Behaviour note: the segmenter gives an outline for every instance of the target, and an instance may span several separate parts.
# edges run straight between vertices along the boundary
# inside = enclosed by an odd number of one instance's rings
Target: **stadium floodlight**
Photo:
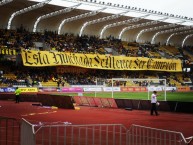
[[[73,20],[78,20],[84,18],[96,15],[105,9],[107,8],[101,8],[103,9],[98,9],[100,10],[93,11],[79,15],[65,19],[60,23],[58,30],[58,35],[62,34],[61,33],[61,30],[64,24],[68,22],[75,21]]]
[[[11,28],[11,24],[14,17],[21,14],[25,13],[38,8],[42,7],[50,2],[52,0],[46,0],[42,2],[28,7],[24,8],[13,13],[9,19],[7,29],[9,30]]]
[[[155,42],[155,38],[159,35],[163,34],[170,33],[178,31],[183,31],[188,30],[193,28],[192,26],[188,26],[184,27],[180,27],[172,29],[160,31],[158,32],[152,37],[151,44],[154,44]],[[187,31],[186,33],[188,33]]]
[[[86,26],[93,24],[94,24],[106,21],[116,19],[120,17],[124,14],[130,12],[128,11],[122,13],[109,16],[97,19],[86,22],[85,22],[81,28],[79,35],[80,36],[81,36]]]
[[[190,34],[188,35],[183,39],[181,47],[183,48],[185,42],[188,38],[193,37],[193,34]]]
[[[0,1],[0,6],[4,5],[13,1],[14,0],[4,0]]]
[[[36,29],[39,22],[44,19],[58,15],[69,12],[73,10],[82,4],[78,4],[76,5],[75,5],[71,7],[66,8],[53,12],[43,15],[39,17],[38,18],[35,23],[34,25],[33,32],[36,32]]]
[[[100,39],[104,38],[103,37],[104,32],[109,28],[110,28],[122,25],[126,24],[140,21],[141,19],[145,19],[143,18],[150,16],[148,15],[150,14],[146,15],[134,18],[122,21],[109,24],[104,26],[101,31],[100,34]]]
[[[144,23],[134,25],[123,28],[119,35],[119,39],[121,39],[124,32],[129,30],[138,28],[146,26],[154,25],[159,23],[167,19],[168,18],[165,18],[157,20]]]

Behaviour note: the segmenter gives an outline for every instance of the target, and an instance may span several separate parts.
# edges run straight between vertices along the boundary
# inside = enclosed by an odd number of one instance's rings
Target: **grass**
[[[167,92],[166,95],[166,99],[167,101],[171,101],[188,102],[193,102],[193,92]],[[120,99],[132,99],[139,100],[137,99],[144,100],[148,100],[148,93],[146,92],[113,92],[113,98]],[[96,93],[83,93],[83,96],[94,97],[96,96],[97,97],[111,98],[112,96],[112,92],[98,92]],[[165,100],[165,97],[164,92],[160,92],[162,93],[159,93],[158,100],[163,101]],[[79,94],[75,93],[62,93],[62,95],[65,95],[76,96]],[[150,93],[149,96],[151,95]]]

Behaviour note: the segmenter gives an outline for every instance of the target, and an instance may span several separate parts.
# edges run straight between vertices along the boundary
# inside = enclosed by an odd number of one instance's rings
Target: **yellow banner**
[[[16,55],[16,50],[15,49],[11,49],[3,47],[1,47],[0,50],[0,54],[9,55]]]
[[[114,56],[91,54],[67,53],[61,52],[44,51],[28,50],[22,50],[22,56],[23,64],[26,66],[38,67],[49,66],[55,66],[62,65],[71,66],[75,66],[87,68],[103,69],[116,70],[147,70],[164,71],[168,71],[173,72],[182,71],[182,69],[181,60],[173,59],[156,59],[150,58],[136,57]]]
[[[29,88],[25,87],[27,88],[20,88],[21,92],[38,92],[38,89],[34,87],[33,88]]]

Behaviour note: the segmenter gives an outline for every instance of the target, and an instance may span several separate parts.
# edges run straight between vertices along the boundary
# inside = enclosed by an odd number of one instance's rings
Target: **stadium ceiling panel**
[[[183,48],[185,42],[188,38],[193,37],[193,34],[190,34],[188,35],[183,39],[181,47]]]
[[[103,9],[103,10],[99,12],[103,14],[109,14],[113,16],[106,16],[93,19],[95,20],[85,21],[80,28],[79,33],[80,37],[88,25],[96,24],[102,22],[106,22],[106,24],[102,26],[100,30],[97,31],[100,32],[100,38],[104,38],[103,34],[108,28],[115,27],[122,25],[126,25],[130,23],[134,23],[132,25],[122,28],[118,34],[117,38],[121,39],[123,37],[123,33],[124,33],[128,30],[139,28],[145,28],[138,33],[137,30],[134,30],[136,34],[136,40],[138,43],[138,39],[143,33],[148,32],[156,31],[170,28],[174,27],[187,26],[193,26],[193,18],[191,18],[177,14],[177,15],[167,13],[153,10],[149,10],[144,8],[141,8],[130,6],[125,3],[124,5],[122,4],[114,4],[111,2],[102,1],[96,0],[53,0],[48,4],[50,5],[64,7],[66,8],[71,7],[78,4],[82,4],[74,9],[79,10],[86,10],[91,12],[89,13],[91,13],[98,10]],[[71,21],[77,20],[81,18],[84,18],[86,14],[81,14],[83,15],[79,15],[72,17],[67,18],[61,22],[59,28],[57,25],[58,29],[58,34],[61,34],[61,30],[64,24]],[[124,21],[122,21],[119,17],[121,16],[119,15],[124,16],[124,20],[127,16],[129,18]],[[152,26],[154,25],[158,25],[158,27],[155,27],[147,29],[146,25],[147,26]],[[29,1],[37,2],[41,2],[44,0],[26,0]],[[143,23],[139,23],[140,20],[143,20]],[[113,21],[109,21],[108,23],[108,20],[115,20]],[[151,39],[153,40],[156,35]],[[108,34],[111,31],[109,30]]]
[[[96,15],[100,12],[104,10],[106,8],[102,8],[102,9],[97,10],[86,13],[79,15],[68,18],[63,20],[60,24],[58,30],[58,34],[60,35],[61,34],[61,30],[63,26],[65,23],[73,21],[84,18]]]
[[[149,14],[149,17],[146,19],[152,20],[156,20],[161,18],[159,17],[163,17],[167,16],[168,17],[167,22],[170,23],[175,23],[178,21],[185,20],[183,21],[189,22],[193,22],[193,20],[192,18],[184,17],[178,15],[170,14],[162,12],[158,12],[158,11],[144,9],[130,6],[118,4],[108,3],[100,1],[94,0],[53,0],[50,4],[61,6],[63,6],[68,7],[70,3],[80,3],[82,4],[80,8],[79,6],[79,9],[89,10],[90,11],[94,10],[94,7],[98,7],[96,8],[97,10],[99,6],[100,7],[106,7],[106,10],[103,12],[106,13],[117,14],[128,10],[133,13],[131,13],[126,16],[135,17],[139,17],[139,15]],[[40,2],[43,0],[29,0],[32,1]],[[190,25],[185,23],[184,23],[183,25]]]
[[[52,0],[46,0],[44,1],[39,3],[28,7],[24,8],[13,13],[9,19],[7,27],[8,31],[11,27],[11,24],[14,17],[21,14],[26,13],[32,10],[42,7],[50,2]]]
[[[117,22],[110,24],[107,25],[103,27],[100,33],[100,38],[103,38],[103,35],[106,29],[118,26],[125,24],[127,24],[140,21],[142,19],[143,19],[149,15],[143,15],[145,16],[137,17],[130,19],[122,21]]]
[[[160,31],[155,34],[152,38],[151,43],[154,44],[154,41],[157,36],[162,34],[176,32],[177,31],[184,31],[186,32],[184,33],[188,33],[190,32],[185,30],[188,30],[193,28],[192,26],[186,26],[184,27],[180,27],[172,29]],[[182,32],[179,33],[182,34],[185,32],[180,33]],[[189,30],[191,31],[193,30]]]
[[[171,23],[176,23],[183,20],[187,22],[193,23],[193,19],[192,18],[184,17],[177,15],[170,14],[162,12],[158,12],[158,11],[144,9],[130,6],[118,4],[109,3],[95,0],[53,0],[53,1],[49,3],[53,5],[69,7],[69,5],[71,5],[75,3],[80,3],[82,4],[80,8],[79,6],[79,9],[90,10],[88,11],[93,11],[96,6],[98,10],[99,7],[103,8],[106,7],[105,11],[102,12],[106,13],[117,14],[128,10],[133,13],[128,13],[127,16],[132,17],[139,17],[140,14],[144,15],[145,14],[149,14],[149,18],[148,16],[147,19],[152,20],[160,19],[160,17],[165,17],[167,16],[168,18],[166,22]],[[28,0],[31,1],[40,2],[43,0]],[[185,23],[182,25],[190,25],[189,23]]]
[[[188,33],[192,33],[193,31],[193,30],[188,30],[186,31],[185,31],[173,33],[169,36],[166,42],[166,46],[167,45],[169,44],[169,40],[172,39],[170,38],[176,35],[187,34]]]
[[[73,10],[82,4],[76,4],[76,5],[66,8],[56,11],[46,14],[42,16],[38,17],[34,25],[33,32],[36,32],[36,29],[39,22],[44,19],[58,15],[69,12]]]
[[[163,19],[151,21],[150,22],[146,22],[134,25],[126,27],[122,29],[119,35],[119,39],[121,39],[124,32],[128,30],[134,29],[142,27],[154,25],[160,23],[162,22],[160,21],[163,21],[168,18],[163,18]]]
[[[96,19],[89,21],[85,22],[81,28],[79,35],[80,36],[81,36],[86,26],[93,24],[94,24],[106,21],[116,19],[120,17],[126,13],[128,12],[124,12],[122,13],[113,15],[104,17],[97,19]]]
[[[37,33],[37,28],[43,32],[44,29],[51,30],[57,30],[60,35],[62,32],[62,28],[65,23],[89,17],[88,19],[83,19],[79,21],[75,21],[78,23],[69,23],[73,25],[67,25],[67,28],[72,28],[76,26],[80,26],[75,29],[68,30],[71,31],[75,31],[75,33],[79,33],[80,37],[84,31],[92,34],[99,33],[100,38],[104,38],[104,32],[109,35],[111,33],[117,38],[125,40],[132,41],[136,40],[135,38],[141,38],[140,42],[145,42],[147,39],[152,40],[152,37],[150,33],[144,34],[144,36],[140,37],[143,33],[147,32],[151,32],[156,33],[161,30],[168,29],[173,27],[176,28],[184,26],[193,26],[193,19],[185,16],[175,15],[167,13],[130,6],[126,2],[121,5],[122,1],[117,1],[115,5],[113,2],[109,2],[97,0],[0,0],[0,6],[2,6],[1,13],[5,11],[6,16],[3,16],[2,23],[2,27],[7,28],[7,29],[19,27],[19,23],[25,23],[27,29]],[[42,8],[35,11],[31,11],[30,5],[39,4],[44,2],[48,1],[46,6]],[[177,32],[175,31],[173,32],[168,32],[167,37],[168,43],[175,35],[170,35]],[[14,22],[14,27],[12,26],[12,21],[17,15],[21,15]],[[127,37],[126,35],[122,35],[127,31],[130,31],[127,34],[131,32],[132,36]],[[100,10],[99,15],[93,14],[92,16],[92,12]],[[25,19],[22,19],[23,13],[25,13]],[[45,23],[50,20],[52,20],[48,25]],[[161,42],[166,43],[165,39],[160,41]],[[117,27],[117,29],[109,29],[113,27]],[[26,21],[29,16],[30,22]],[[96,26],[93,32],[91,27],[95,27]],[[43,19],[47,19],[43,23],[42,21]],[[181,39],[184,39],[184,35],[182,35]],[[90,17],[86,14],[91,14]],[[32,7],[35,9],[38,7]],[[7,8],[10,11],[6,11]],[[49,20],[50,17],[54,17]],[[71,12],[72,8],[74,11]],[[68,31],[67,29],[63,31]],[[161,39],[163,37],[158,37]],[[38,24],[41,22],[41,25]],[[93,25],[90,27],[87,26]]]
[[[149,28],[141,30],[137,35],[136,40],[137,43],[139,39],[139,38],[142,34],[146,32],[150,32],[159,30],[166,29],[174,27],[179,27],[180,25],[179,24],[184,22],[181,22],[177,24],[176,23],[168,24],[160,26],[154,27]]]

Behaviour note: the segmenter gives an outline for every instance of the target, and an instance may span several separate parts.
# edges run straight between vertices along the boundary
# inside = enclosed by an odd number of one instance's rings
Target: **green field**
[[[188,102],[193,102],[193,92],[167,92],[166,95],[166,99],[167,101],[171,101]],[[148,93],[146,92],[113,92],[113,97],[117,99],[133,99],[148,100]],[[83,93],[83,96],[96,97],[94,96],[99,97],[110,98],[112,97],[112,93],[110,92],[99,92],[95,93]],[[164,93],[160,93],[159,92],[160,96],[158,96],[158,100],[163,101],[165,100]],[[77,96],[78,94],[76,93],[68,93],[64,95]]]

